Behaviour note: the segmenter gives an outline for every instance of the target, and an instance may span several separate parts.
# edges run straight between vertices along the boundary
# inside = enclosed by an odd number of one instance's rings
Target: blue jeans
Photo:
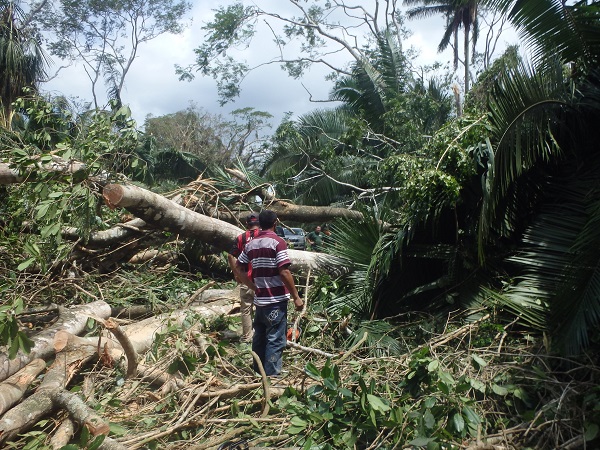
[[[258,355],[267,376],[277,375],[281,372],[283,351],[286,346],[287,318],[287,302],[281,302],[271,306],[255,306],[254,331],[252,346],[252,350]],[[254,370],[258,372],[258,368],[254,362]]]

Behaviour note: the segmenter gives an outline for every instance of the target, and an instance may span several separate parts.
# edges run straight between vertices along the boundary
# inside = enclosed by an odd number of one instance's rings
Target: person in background
[[[306,237],[313,251],[320,251],[320,250],[323,245],[323,236],[321,233],[321,228],[320,226],[316,226],[314,230],[309,233]]]
[[[252,341],[253,328],[252,325],[252,313],[254,298],[254,292],[242,282],[236,264],[237,258],[243,250],[246,244],[254,238],[259,233],[259,225],[258,214],[252,213],[246,217],[246,223],[247,231],[238,235],[228,255],[228,262],[236,280],[240,285],[240,306],[242,329],[241,341],[248,343]],[[251,276],[252,270],[251,264],[248,267],[248,276]]]
[[[290,299],[294,302],[295,309],[300,312],[304,306],[304,302],[299,296],[293,277],[289,269],[291,262],[289,258],[286,242],[274,232],[277,221],[277,214],[270,210],[264,210],[259,215],[259,221],[261,230],[256,237],[249,242],[239,256],[237,262],[242,281],[255,292],[254,300],[255,312],[252,350],[258,355],[267,376],[277,376],[281,373],[283,351],[286,346],[287,318],[287,306]],[[252,266],[251,277],[247,273],[247,266]],[[257,372],[258,367],[254,363],[254,368]]]
[[[329,226],[327,223],[322,226],[323,240],[323,247],[327,247],[332,244],[330,243],[332,242],[331,235],[331,231]]]

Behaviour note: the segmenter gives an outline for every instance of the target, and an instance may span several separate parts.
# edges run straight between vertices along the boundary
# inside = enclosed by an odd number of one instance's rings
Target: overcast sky
[[[186,109],[192,102],[210,112],[226,117],[232,109],[250,107],[271,113],[274,117],[273,128],[277,126],[286,112],[292,112],[294,117],[325,105],[310,102],[307,88],[315,99],[326,99],[331,86],[330,82],[323,80],[327,70],[314,68],[300,80],[293,80],[275,65],[265,66],[251,73],[242,83],[242,93],[235,103],[220,107],[217,100],[216,84],[213,79],[199,75],[191,82],[179,81],[174,68],[176,64],[186,66],[194,62],[194,49],[202,43],[201,25],[212,19],[213,10],[227,1],[208,0],[196,1],[188,17],[189,26],[182,35],[163,35],[141,46],[136,59],[126,79],[126,85],[122,95],[123,102],[129,105],[139,126],[143,125],[145,117],[150,114],[156,117]],[[449,50],[442,54],[437,53],[437,47],[443,33],[443,18],[437,18],[408,20],[407,26],[414,33],[404,44],[404,48],[415,47],[419,52],[418,64],[430,64],[436,61],[447,64],[452,58]],[[60,72],[59,76],[41,88],[48,92],[78,97],[82,100],[91,100],[90,85],[82,66],[74,66]],[[270,46],[272,36],[266,36],[255,40],[244,56],[252,63],[264,62],[265,53]],[[256,0],[261,8],[290,8],[290,3],[285,0]],[[501,43],[510,40],[515,41],[514,33],[504,33]],[[60,61],[55,61],[55,68],[60,65]]]

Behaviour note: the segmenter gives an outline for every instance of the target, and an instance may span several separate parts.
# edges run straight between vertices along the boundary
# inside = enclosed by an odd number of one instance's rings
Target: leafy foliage
[[[182,19],[191,8],[191,3],[181,0],[75,1],[63,0],[40,5],[45,8],[40,24],[50,35],[49,52],[64,60],[82,63],[88,76],[95,110],[102,108],[98,98],[98,85],[104,78],[111,98],[120,102],[126,77],[139,51],[141,45],[165,33],[179,33],[183,30]]]
[[[3,1],[0,10],[0,95],[2,111],[2,127],[10,128],[14,112],[12,104],[17,98],[25,94],[27,89],[36,88],[38,83],[43,79],[49,62],[42,48],[39,35],[32,29],[25,26],[25,14],[17,1]]]

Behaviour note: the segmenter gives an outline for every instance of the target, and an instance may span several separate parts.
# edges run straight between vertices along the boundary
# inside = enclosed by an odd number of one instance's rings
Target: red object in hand
[[[286,337],[288,341],[293,341],[293,326],[291,329],[290,327],[287,331]],[[299,338],[300,336],[300,329],[296,329],[295,338],[296,342]]]

